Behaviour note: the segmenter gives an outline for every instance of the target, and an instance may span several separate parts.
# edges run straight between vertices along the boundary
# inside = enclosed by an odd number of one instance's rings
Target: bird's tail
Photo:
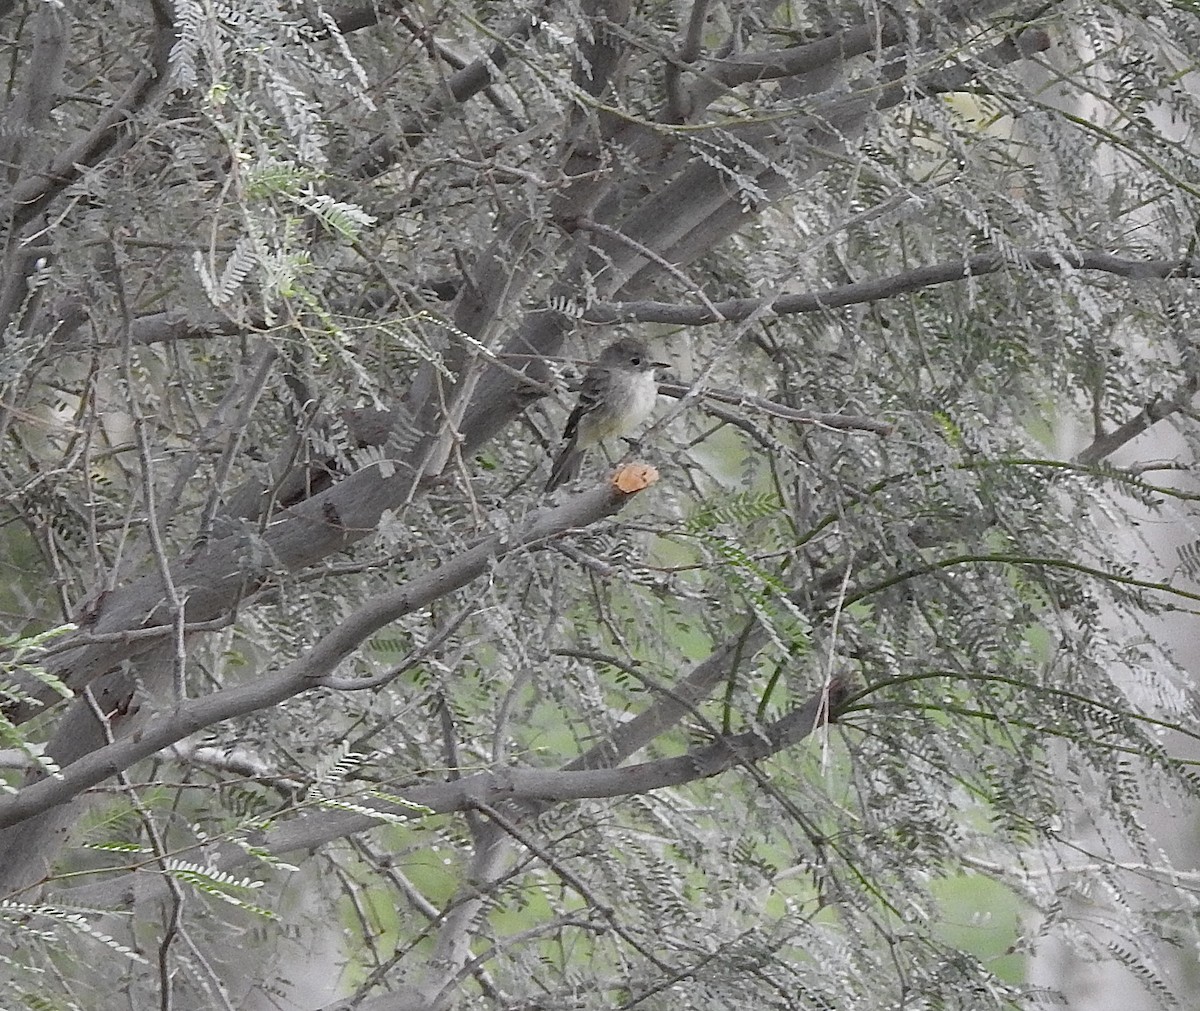
[[[585,455],[585,451],[576,447],[576,438],[571,438],[557,455],[555,459],[545,487],[545,493],[551,492],[563,484],[575,478],[579,472]]]

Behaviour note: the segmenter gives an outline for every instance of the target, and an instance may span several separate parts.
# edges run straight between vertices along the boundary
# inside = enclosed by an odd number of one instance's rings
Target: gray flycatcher
[[[577,476],[588,448],[604,440],[626,435],[648,418],[654,408],[657,396],[655,369],[668,367],[663,363],[652,361],[644,344],[635,338],[622,338],[604,349],[597,360],[587,371],[580,386],[578,401],[568,418],[563,435],[563,447],[555,459],[545,490],[549,492]]]

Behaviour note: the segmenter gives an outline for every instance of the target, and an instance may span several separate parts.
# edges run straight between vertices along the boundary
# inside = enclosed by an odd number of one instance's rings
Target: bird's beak
[[[671,363],[659,362],[653,362],[652,365],[655,369],[667,369],[671,367]]]

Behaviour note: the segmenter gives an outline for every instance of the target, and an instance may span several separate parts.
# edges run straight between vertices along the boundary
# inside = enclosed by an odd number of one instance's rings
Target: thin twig
[[[320,686],[334,690],[349,691],[377,688],[387,684],[411,669],[444,644],[465,621],[479,610],[478,603],[474,600],[462,608],[446,623],[440,628],[428,642],[410,653],[396,665],[382,673],[368,678],[338,677],[331,674],[317,682]]]
[[[894,427],[890,422],[868,417],[801,410],[761,397],[736,391],[705,389],[696,390],[682,383],[658,382],[659,393],[674,398],[683,398],[689,395],[736,406],[748,407],[783,420],[840,430],[861,430],[885,436],[892,434]]]
[[[173,682],[175,700],[180,702],[186,695],[185,673],[186,655],[184,630],[185,620],[185,600],[175,585],[157,511],[155,487],[155,473],[146,427],[146,420],[135,391],[131,335],[132,317],[126,299],[121,267],[122,254],[114,240],[113,246],[112,267],[119,310],[122,323],[122,345],[121,374],[138,450],[147,520],[146,527],[154,556],[162,580],[165,597],[170,606],[174,629]]]
[[[124,772],[117,772],[118,783],[146,831],[154,858],[165,882],[172,903],[167,925],[159,944],[157,957],[160,982],[160,1011],[171,1011],[173,1004],[173,991],[168,953],[176,938],[186,944],[190,953],[204,972],[226,1011],[233,1009],[220,978],[191,938],[181,922],[185,896],[178,882],[166,864],[168,848],[156,824]],[[83,691],[84,700],[96,720],[107,745],[114,741],[110,722],[103,712],[90,687]]]
[[[698,283],[690,278],[674,264],[636,240],[618,230],[585,217],[576,219],[574,223],[576,227],[597,234],[602,235],[631,249],[650,260],[696,294],[705,308],[713,317],[715,322],[724,322],[725,318],[718,307],[711,302]]]
[[[478,810],[513,839],[518,842],[544,863],[558,877],[604,918],[618,936],[661,971],[674,973],[674,968],[660,959],[621,925],[612,907],[595,896],[587,885],[575,874],[561,863],[557,858],[534,841],[518,824],[491,805],[481,802],[475,805]]]

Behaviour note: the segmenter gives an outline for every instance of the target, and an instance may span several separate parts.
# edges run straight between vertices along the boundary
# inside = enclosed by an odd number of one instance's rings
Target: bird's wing
[[[600,369],[594,367],[589,370],[580,384],[578,399],[566,422],[563,433],[563,440],[569,444],[573,443],[576,437],[580,420],[586,413],[594,407],[600,398],[604,383],[605,375]]]

